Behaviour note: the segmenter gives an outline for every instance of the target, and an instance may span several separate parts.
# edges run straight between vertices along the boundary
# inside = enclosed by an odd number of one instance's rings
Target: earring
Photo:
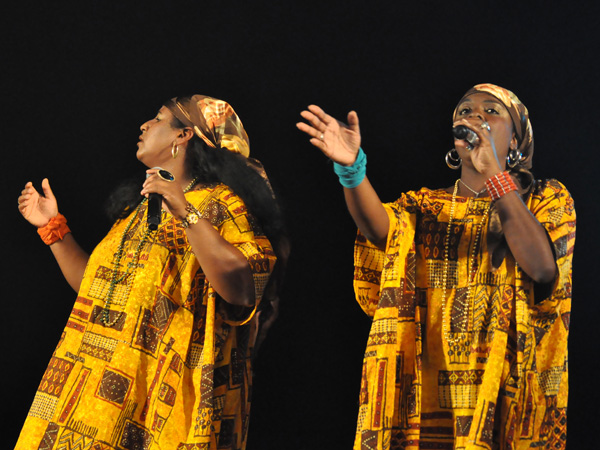
[[[178,146],[174,140],[172,147],[172,149],[171,151],[173,159],[175,159],[178,155],[179,150]]]
[[[447,152],[445,159],[446,163],[450,169],[457,170],[461,167],[462,163],[462,160],[459,155],[456,149],[454,149],[454,148]]]
[[[522,158],[522,153],[517,150],[518,149],[510,149],[507,156],[507,161],[506,163],[509,168],[512,169],[519,164]]]

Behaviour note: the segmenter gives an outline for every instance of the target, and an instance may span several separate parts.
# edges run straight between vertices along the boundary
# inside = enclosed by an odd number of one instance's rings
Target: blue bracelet
[[[360,148],[356,159],[352,166],[344,166],[334,162],[334,172],[338,175],[340,184],[344,187],[349,188],[353,188],[359,185],[365,177],[366,173],[366,169],[367,157],[362,148]]]

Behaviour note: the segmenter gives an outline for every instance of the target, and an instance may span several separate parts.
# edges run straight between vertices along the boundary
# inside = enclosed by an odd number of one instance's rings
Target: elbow
[[[372,233],[363,232],[363,234],[367,239],[370,242],[376,247],[381,250],[384,251],[386,247],[387,241],[387,235],[383,236],[378,236]]]
[[[248,307],[253,307],[256,301],[255,296],[255,289],[253,276],[247,261],[245,260],[231,268],[229,274],[230,283],[233,288],[228,298],[223,297],[225,301],[233,305]]]
[[[558,270],[555,263],[546,267],[541,267],[534,271],[531,277],[536,283],[541,284],[547,284],[553,282],[558,274]]]

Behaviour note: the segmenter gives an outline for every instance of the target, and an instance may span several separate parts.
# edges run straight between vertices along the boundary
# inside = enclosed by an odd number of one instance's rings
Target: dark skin
[[[466,141],[455,139],[455,147],[463,162],[461,168],[461,180],[477,192],[484,188],[487,179],[505,170],[506,156],[510,148],[516,148],[517,142],[507,109],[491,95],[478,93],[470,96],[459,105],[457,117],[453,125],[465,125],[479,135],[480,143],[472,150],[467,149]],[[519,265],[536,283],[549,283],[556,277],[557,269],[548,237],[544,229],[523,202],[517,192],[512,191],[495,201],[508,246]],[[310,142],[336,163],[350,167],[356,159],[361,140],[358,116],[353,110],[347,115],[347,124],[337,120],[314,104],[300,114],[307,122],[298,122],[297,127],[311,137]],[[344,196],[350,213],[359,229],[370,241],[381,249],[385,248],[389,230],[389,219],[379,197],[366,176],[356,188],[344,188]],[[458,195],[466,198],[476,195],[459,183]],[[481,127],[484,122],[489,123],[490,130]],[[448,188],[447,192],[452,192],[454,188]]]
[[[167,108],[163,107],[155,118],[141,125],[142,134],[138,146],[137,157],[148,167],[161,167],[171,172],[175,177],[175,182],[167,182],[158,177],[155,169],[147,169],[148,176],[142,187],[141,194],[147,197],[151,193],[159,193],[163,198],[163,208],[174,217],[181,218],[187,216],[186,201],[183,190],[192,180],[184,163],[187,146],[194,134],[191,128],[178,129],[171,126],[173,116]],[[187,238],[198,261],[207,279],[222,298],[231,305],[250,307],[255,303],[254,281],[248,262],[242,253],[219,234],[207,220],[201,219],[186,229]],[[26,184],[18,199],[20,212],[33,226],[42,227],[58,214],[58,206],[47,179],[42,182],[43,195],[40,195],[30,181]],[[61,240],[54,243],[50,247],[69,285],[78,293],[89,256],[69,233]],[[178,148],[177,158],[173,158],[171,152],[174,145]]]

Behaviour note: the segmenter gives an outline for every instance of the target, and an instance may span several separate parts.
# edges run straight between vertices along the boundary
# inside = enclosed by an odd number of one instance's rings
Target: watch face
[[[192,224],[194,224],[198,222],[199,220],[199,218],[197,214],[195,213],[190,213],[187,218],[187,221]]]

